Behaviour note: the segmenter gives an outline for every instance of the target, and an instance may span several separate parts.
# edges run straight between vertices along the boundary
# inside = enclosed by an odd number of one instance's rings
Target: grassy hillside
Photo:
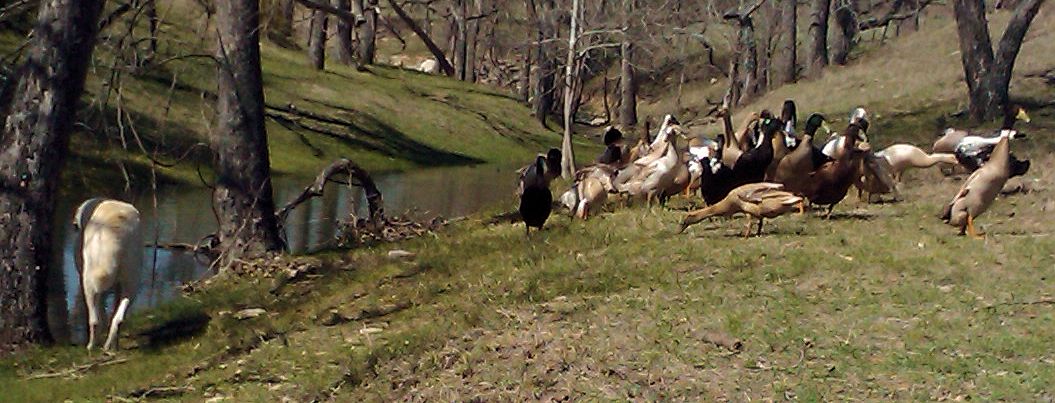
[[[325,72],[310,69],[305,51],[285,49],[265,41],[262,48],[265,93],[269,116],[267,123],[273,168],[279,174],[312,175],[336,158],[349,157],[370,170],[401,170],[429,166],[482,163],[519,164],[529,160],[533,154],[559,144],[559,134],[545,129],[532,119],[528,109],[500,90],[394,68],[374,66],[363,72],[328,60]],[[161,161],[172,161],[190,150],[195,143],[205,142],[214,118],[215,68],[212,60],[201,56],[213,53],[213,35],[199,35],[212,29],[200,8],[187,0],[160,4],[162,20],[159,62],[149,68],[114,67],[116,55],[129,53],[118,48],[126,28],[121,21],[102,34],[88,84],[90,107],[83,117],[90,129],[76,135],[73,142],[75,174],[104,178],[118,171],[116,162],[124,162],[134,174],[149,164],[134,139],[140,135],[149,154],[160,150]],[[197,149],[189,162],[161,172],[175,178],[196,180],[193,161],[209,162],[208,155]],[[19,46],[24,39],[10,32],[0,33],[0,51],[5,54]],[[314,119],[283,112],[288,106],[322,119]],[[119,77],[120,87],[109,87],[110,77]]]
[[[957,236],[934,216],[960,183],[930,172],[911,175],[902,204],[866,205],[849,197],[830,222],[813,213],[770,220],[763,238],[741,240],[742,219],[707,221],[679,236],[673,233],[682,211],[623,209],[584,223],[557,216],[545,231],[525,239],[522,226],[464,221],[434,237],[319,257],[320,264],[288,263],[289,267],[316,267],[312,274],[280,287],[285,274],[242,280],[225,278],[175,306],[137,317],[127,332],[134,334],[145,323],[200,308],[214,317],[204,334],[169,346],[123,351],[113,358],[86,356],[81,346],[45,349],[0,362],[0,388],[14,401],[98,400],[147,396],[194,401],[222,397],[240,401],[291,399],[295,401],[490,400],[532,400],[549,398],[735,400],[749,399],[889,400],[984,399],[1020,401],[1045,400],[1055,396],[1050,340],[1055,336],[1055,315],[1049,283],[1055,276],[1055,238],[1051,237],[1053,176],[1040,177],[1039,192],[1002,199],[980,221],[990,235],[985,242]],[[269,313],[254,319],[234,320],[233,311],[261,307]],[[419,254],[414,260],[387,259],[387,251],[399,248]],[[711,341],[740,340],[741,349],[721,347]],[[1052,166],[1050,156],[1038,165]]]

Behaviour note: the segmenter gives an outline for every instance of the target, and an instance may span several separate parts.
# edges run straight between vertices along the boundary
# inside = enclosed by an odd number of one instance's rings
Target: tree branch
[[[1004,33],[996,50],[995,58],[999,71],[1003,74],[1010,80],[1012,68],[1019,52],[1026,33],[1032,21],[1037,14],[1044,0],[1024,0],[1016,9]]]
[[[934,1],[932,0],[924,0],[919,3],[919,7],[915,10],[906,13],[896,14],[897,9],[893,9],[882,18],[871,18],[859,22],[858,27],[859,32],[885,26],[891,22],[900,21],[915,17]]]
[[[317,3],[311,0],[294,0],[298,3],[310,9],[315,10],[334,15],[345,20],[354,27],[357,27],[366,22],[364,16],[358,16],[346,10],[338,9],[327,4]]]
[[[313,183],[307,187],[295,198],[275,213],[280,225],[284,224],[286,218],[292,210],[307,200],[322,195],[326,183],[330,182],[332,177],[339,174],[347,174],[349,182],[364,189],[367,198],[371,222],[378,222],[384,218],[383,197],[368,173],[349,159],[339,159],[320,172]],[[352,182],[353,179],[359,183]]]
[[[397,4],[395,0],[388,0],[390,5],[396,13],[421,40],[433,55],[445,75],[450,76],[455,76],[455,70],[446,57],[443,52],[408,14]]]

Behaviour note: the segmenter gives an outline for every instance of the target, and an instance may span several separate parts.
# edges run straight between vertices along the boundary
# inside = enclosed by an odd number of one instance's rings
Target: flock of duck
[[[994,132],[973,132],[951,128],[944,131],[928,153],[911,144],[895,144],[875,153],[868,142],[869,116],[863,108],[855,109],[842,133],[831,132],[826,117],[817,113],[810,115],[799,133],[795,102],[785,100],[779,118],[767,110],[749,115],[738,132],[734,130],[728,107],[718,110],[724,131],[713,139],[689,136],[674,117],[667,114],[654,138],[642,137],[634,146],[625,145],[622,133],[615,127],[606,128],[603,138],[606,148],[594,164],[576,170],[571,188],[562,193],[558,201],[576,218],[586,219],[602,210],[609,197],[618,196],[625,200],[643,200],[651,207],[654,202],[664,205],[669,198],[680,193],[690,197],[697,192],[708,207],[690,212],[680,223],[679,232],[710,217],[743,213],[749,218],[743,236],[748,237],[757,218],[757,236],[762,234],[763,220],[796,211],[803,214],[807,204],[827,207],[827,217],[855,186],[859,195],[892,194],[900,200],[898,187],[903,173],[908,169],[941,166],[943,170],[971,173],[940,215],[945,222],[974,237],[982,238],[973,221],[989,208],[1009,178],[1027,173],[1030,161],[1017,159],[1010,151],[1010,140],[1025,137],[1013,128],[1016,120],[1030,121],[1024,109],[1015,105],[1007,109],[1001,130]],[[528,229],[541,229],[552,211],[554,200],[549,183],[560,174],[561,150],[551,149],[519,172],[520,214]],[[813,145],[822,128],[829,136],[822,146]]]

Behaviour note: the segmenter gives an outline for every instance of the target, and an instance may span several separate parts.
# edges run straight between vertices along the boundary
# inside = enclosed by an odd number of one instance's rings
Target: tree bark
[[[828,65],[828,46],[827,42],[828,30],[828,24],[830,9],[830,0],[813,0],[811,8],[810,39],[809,54],[807,64],[807,74],[811,77],[818,77],[822,73],[824,68]]]
[[[637,108],[637,86],[635,70],[632,62],[633,56],[633,45],[628,38],[625,38],[621,44],[621,70],[620,81],[621,99],[619,116],[621,125],[625,128],[633,127],[638,123]]]
[[[576,171],[572,138],[572,133],[574,125],[573,105],[574,101],[574,81],[578,76],[576,57],[579,30],[580,0],[572,0],[572,8],[570,17],[570,29],[568,35],[568,48],[567,52],[564,88],[564,131],[562,141],[562,176],[566,179],[571,179]]]
[[[849,55],[852,50],[858,27],[856,16],[856,12],[851,3],[848,2],[841,5],[836,8],[834,18],[836,30],[835,34],[832,39],[832,49],[831,62],[838,65],[846,65],[848,61]]]
[[[364,66],[374,64],[376,55],[376,43],[377,21],[378,17],[377,12],[378,5],[376,0],[369,0],[365,6],[363,13],[365,21],[361,28],[361,35],[359,36],[360,46],[360,64]]]
[[[782,10],[780,15],[781,23],[776,26],[781,30],[779,38],[778,50],[776,57],[775,67],[772,75],[774,87],[789,83],[794,83],[797,79],[797,0],[786,0],[780,2]]]
[[[530,98],[530,85],[531,63],[531,47],[528,46],[522,57],[523,63],[520,73],[519,79],[518,96],[519,100],[524,103],[528,102]]]
[[[281,29],[281,36],[290,43],[295,43],[293,30],[294,20],[294,0],[282,0],[281,21],[280,25]]]
[[[453,67],[448,60],[441,49],[435,44],[427,33],[397,4],[395,0],[388,0],[388,3],[404,23],[421,39],[424,44],[433,55],[444,74],[448,76],[454,76],[455,72]]]
[[[473,82],[477,82],[477,66],[480,56],[478,52],[480,27],[482,18],[476,18],[468,22],[467,43],[467,54],[466,61],[467,81]],[[475,17],[479,17],[483,12],[483,6],[481,0],[474,0],[474,9]]]
[[[468,24],[466,16],[466,0],[457,0],[452,7],[452,12],[456,27],[454,42],[454,54],[456,77],[458,80],[465,81],[468,76],[466,72],[468,51]]]
[[[282,249],[282,244],[277,232],[264,118],[264,101],[258,32],[259,24],[259,2],[255,0],[228,0],[217,3],[218,57],[220,61],[217,76],[218,91],[217,126],[210,139],[216,155],[215,162],[217,181],[212,198],[220,220],[219,237],[223,254],[222,263],[227,264],[243,256],[249,256]]]
[[[538,67],[536,71],[534,113],[536,118],[543,126],[548,128],[546,119],[553,107],[554,100],[555,86],[556,63],[551,44],[545,42],[554,30],[548,15],[537,17],[538,32],[537,37],[538,43],[536,61]]]
[[[336,22],[336,30],[337,50],[336,59],[341,63],[347,65],[353,65],[355,62],[354,51],[354,47],[352,38],[354,26],[349,21],[338,18]],[[333,6],[339,9],[351,12],[352,6],[350,0],[333,0]]]
[[[748,16],[740,19],[739,41],[743,46],[741,73],[743,76],[742,82],[741,97],[737,99],[735,104],[739,105],[754,97],[759,93],[758,62],[757,42],[752,18]]]
[[[919,28],[919,14],[921,11],[921,7],[920,0],[904,0],[902,4],[902,8],[913,15],[909,18],[903,19],[897,22],[898,26],[898,34],[917,31]]]
[[[984,1],[980,0],[956,0],[953,5],[957,26],[962,60],[969,97],[969,114],[977,121],[985,121],[1001,116],[1009,103],[1009,87],[1014,64],[1026,32],[1044,0],[1026,0],[1021,2],[1016,9],[999,44],[996,53],[994,53],[989,33]]]
[[[45,343],[52,340],[46,321],[46,280],[52,258],[52,223],[61,171],[67,155],[69,140],[95,42],[103,0],[52,0],[41,2],[34,33],[30,41],[26,60],[20,69],[11,104],[0,139],[0,262],[0,346],[13,348],[30,343]]]
[[[320,10],[313,10],[312,15],[309,37],[309,59],[314,69],[319,70],[323,70],[325,66],[325,58],[327,30],[327,17],[326,13]],[[236,2],[241,0],[232,0]]]
[[[143,64],[149,64],[156,56],[158,49],[158,31],[160,21],[157,12],[157,8],[156,1],[147,1],[144,5],[145,9],[145,13],[148,20],[148,32],[150,36],[148,43],[148,53]]]

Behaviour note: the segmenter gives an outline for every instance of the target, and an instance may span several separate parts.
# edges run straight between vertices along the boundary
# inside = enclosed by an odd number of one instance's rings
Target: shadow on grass
[[[403,132],[367,114],[319,100],[305,99],[305,101],[339,111],[349,116],[352,119],[342,119],[331,116],[308,114],[289,116],[290,112],[282,109],[269,107],[268,117],[298,135],[305,131],[333,138],[350,147],[367,150],[387,157],[409,161],[419,165],[446,166],[475,164],[484,162],[483,160],[439,149],[417,141],[411,138]]]

